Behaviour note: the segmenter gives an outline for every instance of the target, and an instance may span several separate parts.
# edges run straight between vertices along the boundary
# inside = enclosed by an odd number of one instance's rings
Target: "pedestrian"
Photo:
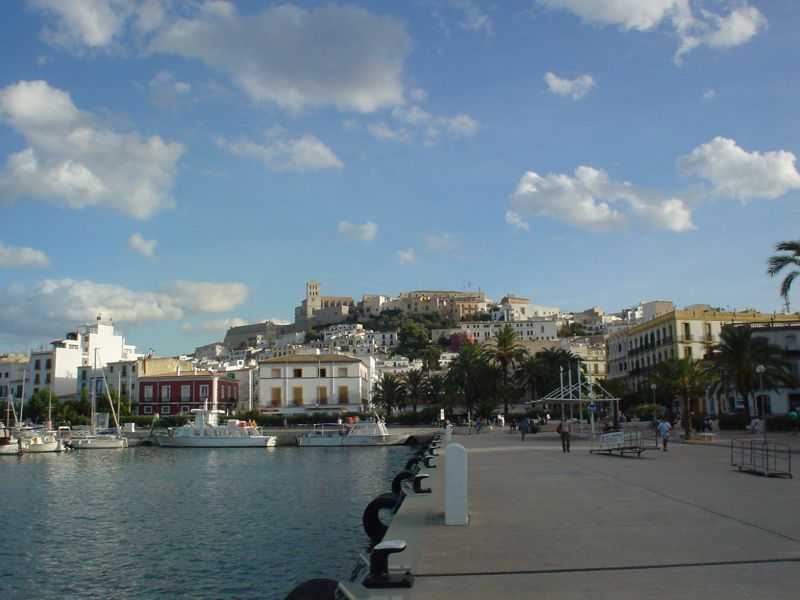
[[[560,435],[562,446],[562,451],[566,453],[570,452],[571,430],[571,421],[563,417],[557,427],[557,431]]]
[[[521,434],[521,440],[524,441],[525,437],[525,436],[528,432],[529,426],[528,421],[525,417],[520,421],[519,426],[519,430]]]
[[[662,418],[662,419],[658,426],[658,434],[661,439],[663,447],[663,451],[668,451],[667,447],[669,439],[669,433],[672,428],[669,422]]]
[[[798,434],[798,422],[800,419],[800,414],[797,407],[790,409],[788,414],[790,429],[794,437]]]
[[[479,434],[482,426],[482,422],[480,417],[476,417],[475,424],[476,434]]]
[[[517,430],[517,426],[516,421],[513,417],[509,421],[509,434],[513,433]]]

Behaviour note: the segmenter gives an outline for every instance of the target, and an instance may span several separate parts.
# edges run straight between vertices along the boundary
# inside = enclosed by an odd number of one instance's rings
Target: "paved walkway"
[[[800,597],[800,478],[768,478],[738,471],[730,466],[729,433],[712,444],[672,442],[668,452],[646,450],[640,458],[589,454],[590,439],[574,439],[570,454],[562,453],[556,434],[528,435],[523,443],[518,435],[498,431],[479,435],[454,435],[451,443],[461,443],[468,451],[469,526],[444,526],[443,493],[444,455],[428,481],[433,494],[407,498],[383,540],[406,539],[408,550],[392,556],[392,567],[409,567],[416,577],[412,590],[392,590],[391,597],[414,600],[456,597],[460,600],[492,598],[526,598],[557,599],[600,598],[628,599],[717,598],[735,599]],[[770,441],[787,441],[800,450],[799,438],[771,433]],[[747,433],[734,435],[751,440]]]

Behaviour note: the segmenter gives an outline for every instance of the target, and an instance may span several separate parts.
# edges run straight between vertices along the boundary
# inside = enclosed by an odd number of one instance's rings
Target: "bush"
[[[718,417],[720,430],[736,430],[740,429],[743,430],[748,424],[745,413],[734,413],[732,414],[720,414]]]
[[[765,420],[768,431],[787,431],[790,429],[788,416],[784,415],[776,415],[772,416],[767,416]]]

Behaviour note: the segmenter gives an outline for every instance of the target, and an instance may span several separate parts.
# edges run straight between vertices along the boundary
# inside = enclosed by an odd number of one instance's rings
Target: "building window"
[[[144,388],[144,401],[147,402],[152,402],[153,400],[153,386],[151,385],[145,385]]]
[[[52,360],[49,358],[47,358],[45,363],[46,367],[45,368],[49,370],[50,369],[52,368]]]
[[[691,347],[687,347],[685,348],[684,349],[684,356],[687,358],[692,358],[692,349]]]
[[[325,386],[318,386],[318,392],[319,404],[324,405],[328,405],[328,388]]]
[[[191,386],[189,385],[182,385],[181,388],[181,401],[191,401]]]
[[[322,378],[326,378],[327,376],[327,369],[325,368],[322,368],[318,369],[318,377]]]
[[[200,385],[200,400],[204,400],[208,399],[209,395],[209,385],[207,384],[204,384]]]
[[[274,378],[280,378],[281,374],[280,372],[280,368],[272,368],[271,371],[271,377]]]
[[[167,403],[167,405],[162,405],[161,410],[161,414],[164,415],[169,415],[170,413],[170,407]]]
[[[276,407],[281,406],[281,387],[272,387],[270,391],[271,393],[271,405]]]
[[[45,376],[45,383],[49,385],[51,382],[51,375],[48,371]]]
[[[296,378],[302,378],[302,368],[297,368],[293,369],[293,377]]]
[[[170,400],[170,394],[171,390],[169,386],[162,386],[161,389],[161,398],[162,402],[169,402]]]
[[[300,385],[292,388],[292,402],[294,406],[303,406],[303,389]]]
[[[38,370],[39,369],[42,367],[42,361],[41,361],[37,358],[33,363],[33,368]]]
[[[40,377],[39,373],[36,373],[34,377],[34,384],[39,384],[40,382]]]
[[[348,386],[338,386],[338,404],[349,404],[349,390]]]
[[[144,414],[148,415],[152,414],[152,406],[145,406],[144,409]]]
[[[180,409],[181,413],[185,413],[183,414],[189,413],[190,409],[191,408],[187,405],[181,405]]]

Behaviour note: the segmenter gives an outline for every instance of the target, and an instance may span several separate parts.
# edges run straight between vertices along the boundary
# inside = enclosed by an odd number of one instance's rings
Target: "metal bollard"
[[[414,493],[419,494],[427,494],[431,493],[431,488],[422,489],[421,486],[422,480],[429,477],[429,474],[419,473],[414,476],[413,485],[413,489]]]
[[[391,540],[379,543],[373,549],[370,555],[370,571],[364,578],[361,583],[365,588],[411,588],[413,585],[413,575],[408,571],[402,574],[389,574],[388,561],[389,554],[401,552],[408,546],[404,540]]]

